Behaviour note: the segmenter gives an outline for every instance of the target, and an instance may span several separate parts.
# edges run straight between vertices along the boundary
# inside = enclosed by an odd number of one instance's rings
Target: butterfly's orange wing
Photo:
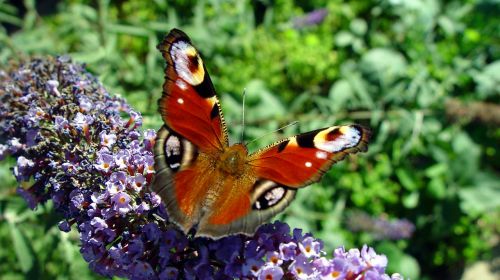
[[[324,173],[330,168],[332,164],[342,159],[348,154],[366,150],[370,134],[368,130],[358,125],[348,125],[344,126],[334,126],[305,133],[292,137],[286,139],[268,147],[252,155],[249,159],[249,164],[254,168],[256,175],[260,178],[268,179],[289,187],[296,188],[303,187],[319,180]]]
[[[228,145],[227,135],[221,110],[214,87],[203,62],[198,52],[193,46],[188,36],[180,30],[173,29],[158,46],[167,63],[165,74],[165,81],[163,85],[163,95],[159,100],[159,110],[166,125],[171,129],[181,135],[201,150],[205,152],[220,151],[223,147]]]

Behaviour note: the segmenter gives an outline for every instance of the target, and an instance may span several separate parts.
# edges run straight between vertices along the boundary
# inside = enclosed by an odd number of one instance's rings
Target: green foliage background
[[[264,138],[250,148],[256,149],[283,136],[341,123],[357,122],[372,128],[374,135],[368,153],[354,157],[336,165],[320,183],[299,192],[297,200],[280,218],[323,239],[329,253],[337,246],[358,247],[365,243],[388,255],[390,272],[399,272],[413,279],[458,279],[465,266],[479,260],[490,260],[499,246],[500,216],[500,119],[500,0],[445,0],[311,1],[271,0],[142,1],[70,0],[60,2],[24,0],[21,10],[8,1],[0,0],[0,63],[32,56],[67,54],[88,67],[112,93],[123,95],[145,118],[145,128],[158,128],[162,123],[156,111],[156,101],[161,94],[164,62],[155,47],[161,38],[174,26],[187,32],[201,52],[221,99],[227,122],[234,140],[241,132],[241,95],[247,89],[247,141],[295,120],[300,124]],[[66,234],[57,229],[58,215],[52,211],[50,203],[32,212],[15,192],[16,184],[10,170],[15,160],[10,159],[0,164],[0,274],[2,279],[96,279],[100,277],[89,271],[79,253],[77,232]],[[417,227],[412,239],[396,241],[378,241],[369,233],[353,233],[345,227],[346,212],[356,209],[375,215],[410,219]],[[320,7],[329,11],[324,21],[316,25],[294,28],[294,19]]]

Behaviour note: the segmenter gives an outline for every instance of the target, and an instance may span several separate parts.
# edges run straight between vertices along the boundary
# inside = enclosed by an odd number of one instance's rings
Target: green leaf
[[[406,189],[410,191],[415,191],[418,187],[416,183],[415,185],[415,181],[414,178],[412,178],[411,174],[408,173],[406,169],[401,168],[397,168],[399,169],[396,169],[396,174],[400,182]]]
[[[345,31],[341,31],[336,34],[335,39],[336,44],[340,47],[344,47],[348,46],[354,41],[355,37],[349,32]]]
[[[449,166],[443,163],[439,163],[431,166],[425,170],[425,175],[431,178],[437,177],[447,173],[446,172],[449,170]]]
[[[365,20],[361,19],[357,18],[359,19],[354,19],[350,24],[350,28],[353,33],[359,36],[363,36],[366,33],[367,29],[367,24]]]
[[[18,260],[19,265],[24,273],[28,273],[33,267],[34,261],[33,254],[33,250],[30,244],[25,235],[14,223],[10,222],[9,224],[11,233],[12,243],[15,252]]]
[[[459,195],[462,200],[460,204],[461,209],[470,216],[476,217],[488,211],[492,211],[496,209],[500,208],[500,179],[496,176],[484,173],[479,173],[475,178],[475,185],[465,188],[461,188],[459,191]]]
[[[368,79],[387,85],[391,84],[406,72],[407,64],[406,60],[400,53],[390,49],[381,48],[377,49],[373,49],[367,52],[363,57],[360,64],[360,68],[363,73],[368,76]]]
[[[353,95],[353,90],[349,82],[343,79],[342,79],[333,84],[334,85],[330,88],[329,95],[329,99],[332,101],[329,104],[333,112],[337,112],[344,108],[344,107],[346,103]]]
[[[441,199],[445,198],[446,194],[446,186],[443,180],[439,177],[435,177],[429,182],[428,189],[429,194],[436,199]]]
[[[274,93],[270,92],[263,81],[259,80],[254,80],[247,84],[246,90],[247,94],[247,99],[249,103],[257,101],[260,104],[247,112],[248,120],[259,119],[274,118],[278,116],[283,116],[285,113],[285,109],[283,105]]]
[[[403,205],[407,208],[415,208],[418,204],[420,196],[419,192],[415,192],[417,191],[413,192],[404,196],[403,199]]]
[[[482,99],[492,96],[499,95],[500,93],[500,61],[498,60],[484,67],[483,71],[472,76],[477,84],[477,91]]]

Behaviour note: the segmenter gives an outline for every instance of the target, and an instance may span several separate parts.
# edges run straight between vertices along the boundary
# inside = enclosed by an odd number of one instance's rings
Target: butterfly
[[[186,233],[196,229],[195,235],[217,238],[236,233],[253,234],[257,227],[285,209],[294,198],[297,190],[319,180],[326,171],[336,162],[343,159],[346,155],[360,151],[366,151],[370,133],[368,129],[358,125],[332,126],[308,132],[284,139],[249,155],[246,144],[238,143],[233,145],[229,144],[227,131],[220,104],[210,77],[199,53],[185,33],[173,28],[157,47],[166,61],[165,78],[162,97],[158,101],[159,108],[164,124],[158,131],[154,149],[156,173],[152,188],[162,199],[170,219]]]

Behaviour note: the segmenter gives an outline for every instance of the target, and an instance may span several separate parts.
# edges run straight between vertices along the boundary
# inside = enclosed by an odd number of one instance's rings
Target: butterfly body
[[[155,165],[156,173],[153,189],[161,196],[171,220],[186,232],[195,229],[197,236],[206,236],[217,238],[228,234],[243,233],[252,234],[258,226],[286,208],[293,199],[297,190],[319,180],[332,164],[344,158],[347,154],[365,150],[370,132],[359,125],[333,126],[290,137],[250,154],[244,144],[229,145],[224,119],[214,88],[199,54],[187,36],[181,31],[173,29],[158,47],[162,53],[167,63],[163,97],[159,100],[159,106],[165,125],[159,130],[155,147]]]

